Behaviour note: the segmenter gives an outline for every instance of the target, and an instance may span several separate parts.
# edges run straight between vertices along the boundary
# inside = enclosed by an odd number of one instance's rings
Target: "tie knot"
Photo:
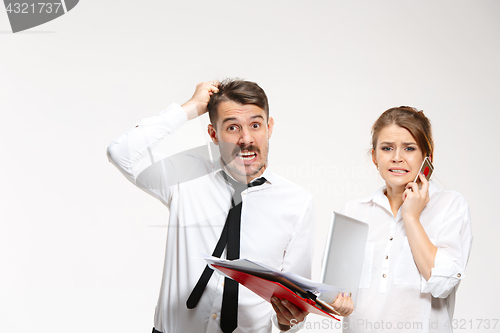
[[[263,177],[259,177],[261,178],[256,179],[250,183],[249,182],[248,187],[250,187],[259,186],[263,184],[267,181],[266,178]]]
[[[267,181],[264,177],[261,177],[255,180],[248,184],[246,184],[240,183],[234,180],[225,173],[223,172],[222,174],[224,178],[227,182],[231,184],[231,185],[234,190],[234,194],[232,196],[234,206],[238,205],[242,200],[241,197],[241,193],[246,189],[250,187],[259,186],[263,184]]]

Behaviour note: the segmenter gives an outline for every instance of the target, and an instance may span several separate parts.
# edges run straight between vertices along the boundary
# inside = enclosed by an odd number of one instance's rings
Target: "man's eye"
[[[256,123],[254,124],[252,124],[252,128],[256,129],[260,128],[260,124]]]
[[[237,130],[237,126],[231,125],[233,126],[229,126],[228,129],[228,131],[233,131]]]

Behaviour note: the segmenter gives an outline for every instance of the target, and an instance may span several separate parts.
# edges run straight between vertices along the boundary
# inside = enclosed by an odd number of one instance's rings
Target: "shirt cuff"
[[[434,267],[431,271],[431,276],[428,281],[421,277],[421,293],[431,293],[434,298],[446,298],[465,276],[464,270],[453,266],[457,266],[445,252],[438,249],[435,260]]]

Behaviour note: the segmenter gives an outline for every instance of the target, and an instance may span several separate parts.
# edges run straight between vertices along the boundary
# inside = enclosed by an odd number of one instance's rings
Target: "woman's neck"
[[[400,207],[403,203],[403,193],[405,189],[404,187],[390,187],[387,183],[386,185],[386,189],[385,194],[389,201],[393,215],[396,217],[399,209]]]

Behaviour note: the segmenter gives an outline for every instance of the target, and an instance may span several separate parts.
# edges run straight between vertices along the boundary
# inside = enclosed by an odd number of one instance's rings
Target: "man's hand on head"
[[[275,312],[276,312],[278,322],[280,325],[280,330],[284,331],[289,330],[291,326],[296,325],[303,321],[309,313],[299,309],[292,303],[286,300],[281,300],[273,295],[271,303]]]
[[[182,105],[182,107],[185,111],[187,115],[189,120],[193,119],[207,112],[207,106],[209,101],[212,94],[218,93],[219,81],[215,80],[216,81],[210,81],[197,84],[195,91],[191,99]]]

